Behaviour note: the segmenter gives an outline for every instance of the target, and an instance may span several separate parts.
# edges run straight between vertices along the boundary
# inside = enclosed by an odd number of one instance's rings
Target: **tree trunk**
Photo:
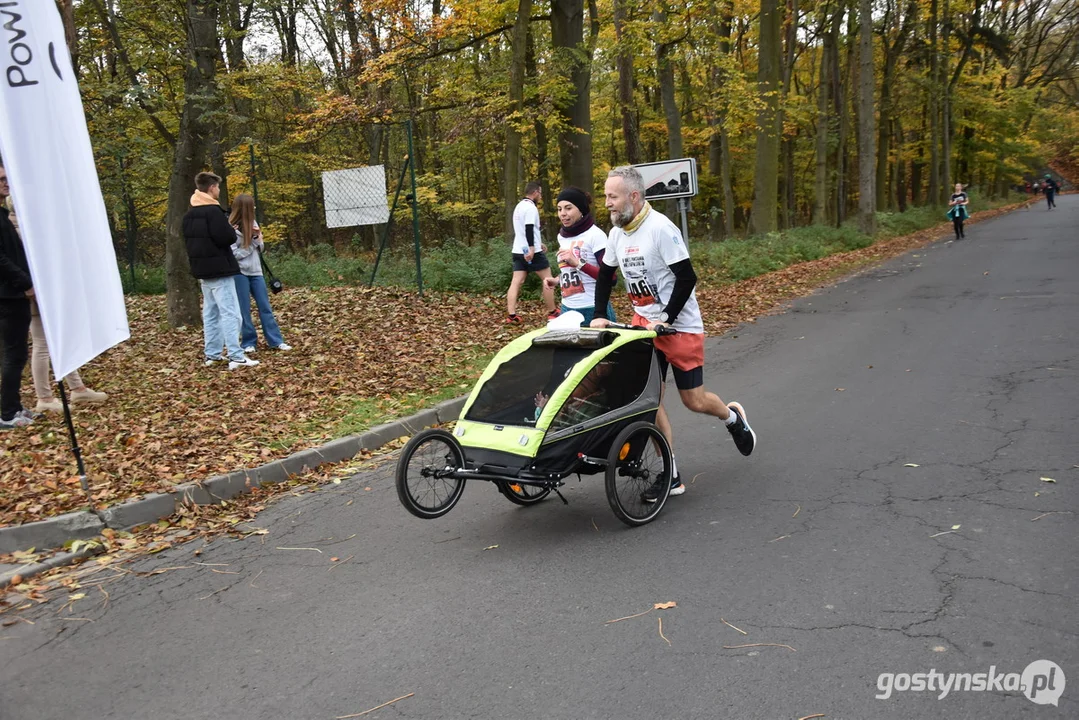
[[[732,237],[734,230],[734,203],[731,180],[729,139],[726,127],[727,115],[726,99],[724,106],[711,114],[711,120],[713,133],[710,140],[710,173],[719,176],[723,203],[723,232],[725,237]],[[719,17],[718,25],[713,27],[719,39],[719,51],[722,56],[729,56],[731,52],[731,36],[733,12],[733,0],[720,0]],[[727,70],[714,67],[712,73],[713,84],[717,89],[728,81]]]
[[[951,86],[948,82],[950,62],[951,12],[949,0],[944,0],[944,11],[942,41],[942,50],[943,66],[941,70],[942,99],[941,116],[941,170],[942,198],[949,197],[952,191],[951,170],[951,101],[950,94]]]
[[[887,193],[886,185],[894,123],[897,120],[893,95],[897,65],[905,50],[907,38],[916,20],[917,2],[909,2],[897,30],[895,40],[889,45],[887,39],[887,27],[884,34],[884,64],[881,87],[877,153],[877,208],[895,207],[894,196]]]
[[[201,324],[198,286],[191,274],[181,222],[189,207],[189,198],[193,191],[193,177],[204,168],[209,146],[208,136],[211,128],[206,119],[215,106],[215,74],[218,52],[217,4],[187,0],[185,26],[187,38],[187,68],[184,85],[184,102],[169,186],[166,222],[166,294],[169,324],[173,327]]]
[[[893,194],[892,205],[900,212],[905,212],[907,206],[906,197],[907,197],[903,143],[903,132],[901,123],[897,117],[895,124],[895,146],[896,160],[894,164],[894,172],[892,184]]]
[[[839,7],[833,17],[833,42],[832,93],[836,115],[838,119],[838,138],[835,167],[836,169],[834,222],[837,228],[846,220],[847,202],[847,186],[849,181],[848,161],[849,115],[847,105],[847,90],[849,83],[852,53],[849,44],[849,28],[844,41],[847,46],[847,63],[842,73],[840,70],[839,43],[843,17],[843,8]]]
[[[618,102],[621,115],[623,136],[628,164],[634,165],[641,162],[641,151],[638,122],[634,107],[633,91],[634,83],[633,55],[630,44],[624,40],[625,24],[625,4],[628,0],[614,0],[613,5],[615,35],[618,51],[616,62],[618,73]]]
[[[522,182],[519,173],[521,157],[521,135],[517,124],[522,120],[519,116],[524,108],[525,63],[527,50],[528,30],[533,0],[520,0],[512,37],[512,55],[509,90],[510,112],[518,116],[506,123],[506,143],[503,187],[504,209],[504,231],[511,239],[513,235],[512,215],[514,207],[519,200]]]
[[[592,187],[592,149],[590,103],[591,58],[584,43],[584,0],[552,0],[551,19],[552,39],[560,65],[567,68],[573,96],[560,108],[568,127],[561,134],[559,145],[563,182],[587,189]]]
[[[872,0],[860,0],[859,67],[859,226],[862,232],[872,235],[876,232],[876,184],[875,161],[876,122],[874,105],[875,85],[873,46]]]
[[[779,155],[778,98],[780,79],[780,17],[777,0],[760,0],[760,42],[758,72],[758,88],[762,103],[757,115],[758,121],[756,169],[752,213],[750,219],[750,233],[755,234],[773,232],[777,225]]]
[[[68,47],[75,76],[76,82],[79,78],[79,73],[80,69],[78,47],[78,39],[74,15],[73,0],[56,0],[57,7],[60,13],[64,29],[66,43]]]
[[[781,138],[782,178],[782,226],[787,229],[795,226],[794,150],[795,137],[787,137],[785,130],[785,111],[781,108],[777,124]],[[798,0],[787,0],[787,22],[784,42],[785,46],[783,67],[782,104],[784,108],[792,91],[799,22],[799,9]]]
[[[940,170],[940,122],[939,99],[940,77],[939,64],[939,54],[937,30],[938,18],[938,0],[931,0],[929,24],[930,65],[929,106],[930,146],[928,203],[934,206],[940,205],[941,195]]]
[[[828,191],[828,142],[830,126],[829,103],[829,68],[832,51],[832,33],[824,31],[825,19],[821,21],[823,43],[820,66],[819,86],[817,96],[817,129],[815,149],[814,203],[811,220],[813,224],[822,225],[827,224]]]
[[[656,46],[656,63],[660,97],[665,118],[668,135],[668,157],[672,159],[683,157],[683,146],[681,124],[681,114],[676,102],[674,70],[669,56],[673,47],[672,43],[657,41]],[[665,9],[657,9],[653,14],[653,21],[663,34],[667,19],[667,13]]]

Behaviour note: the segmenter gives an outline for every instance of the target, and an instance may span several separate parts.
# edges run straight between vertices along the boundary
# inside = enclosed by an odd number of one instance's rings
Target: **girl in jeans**
[[[259,252],[264,246],[259,227],[255,219],[255,207],[252,195],[240,194],[234,200],[229,220],[235,229],[237,238],[232,250],[239,264],[241,274],[234,276],[241,315],[241,346],[245,353],[255,352],[257,335],[251,316],[251,297],[254,297],[265,339],[270,348],[281,350],[292,350],[291,346],[285,343],[272,310],[263,274]]]

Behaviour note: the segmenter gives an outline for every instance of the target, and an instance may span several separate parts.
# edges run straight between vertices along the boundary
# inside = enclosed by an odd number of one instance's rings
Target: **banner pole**
[[[94,511],[93,504],[84,463],[78,442],[71,414],[67,395],[63,380],[59,380],[57,384],[63,408],[65,421],[70,437],[72,451],[76,460],[77,468],[81,487],[87,498],[91,511]]]

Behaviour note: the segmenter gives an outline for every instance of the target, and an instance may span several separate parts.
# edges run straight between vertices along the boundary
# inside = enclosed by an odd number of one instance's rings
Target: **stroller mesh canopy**
[[[557,345],[534,346],[530,349],[512,358],[500,366],[493,376],[485,382],[466,416],[467,420],[498,424],[534,426],[539,415],[541,398],[549,398],[575,364],[592,353],[592,349],[576,347],[561,347]]]
[[[563,390],[558,397],[565,399],[551,423],[548,431],[557,431],[575,426],[631,404],[641,396],[647,387],[652,360],[652,346],[650,342],[633,342],[614,349],[599,361],[582,378],[579,370],[573,379],[569,377],[575,365],[596,352],[595,348],[578,346],[573,340],[567,345],[559,338],[547,343],[534,342],[528,349],[503,363],[483,385],[465,416],[467,420],[499,425],[534,426],[547,403],[562,383],[575,382],[572,391]],[[599,342],[609,345],[609,339],[596,335]]]
[[[551,423],[550,431],[556,431],[575,426],[631,404],[644,392],[648,381],[652,355],[652,345],[647,343],[635,342],[616,349],[594,367],[578,384]]]

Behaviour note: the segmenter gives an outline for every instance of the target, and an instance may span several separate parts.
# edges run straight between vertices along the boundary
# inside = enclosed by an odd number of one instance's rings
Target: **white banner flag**
[[[50,0],[0,0],[0,150],[7,173],[55,374],[57,380],[130,336],[122,287],[82,105],[56,4]]]

